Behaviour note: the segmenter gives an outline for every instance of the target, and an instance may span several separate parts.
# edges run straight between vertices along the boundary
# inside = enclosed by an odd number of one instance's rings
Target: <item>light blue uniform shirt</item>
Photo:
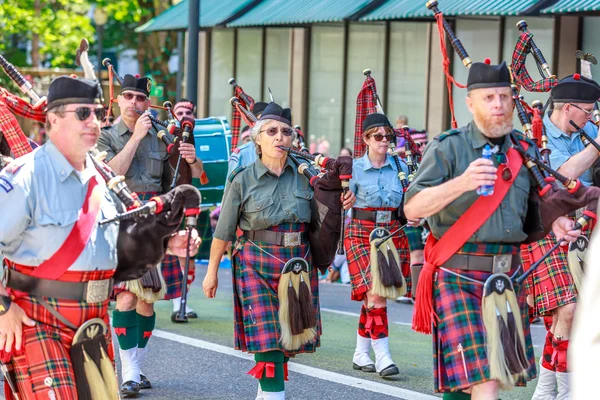
[[[84,170],[80,172],[76,171],[52,142],[49,141],[38,149],[14,161],[18,167],[12,172],[7,172],[15,167],[11,164],[0,173],[0,202],[2,206],[0,221],[0,256],[17,263],[28,266],[37,266],[52,256],[65,241],[77,220],[84,201],[90,179],[94,175],[104,194],[97,220],[113,217],[117,211],[102,176],[97,172],[88,156]],[[102,226],[96,225],[82,253],[68,271],[112,270],[117,266],[117,249],[118,223],[112,223]]]
[[[548,139],[548,147],[551,151],[550,158],[550,164],[553,169],[557,170],[568,160],[573,156],[579,153],[585,149],[579,131],[568,135],[564,133],[552,123],[548,115],[545,115],[543,121],[546,131]],[[593,139],[597,138],[598,129],[593,123],[589,121],[583,128],[586,133]],[[592,177],[589,169],[578,178],[584,186],[592,186]]]
[[[397,176],[398,172],[395,162],[390,155],[386,155],[386,163],[380,168],[375,168],[371,163],[366,153],[364,156],[353,161],[353,168],[352,177],[350,181],[350,189],[356,196],[356,202],[353,208],[397,208],[401,205],[403,198],[403,189],[400,181]],[[408,177],[408,166],[400,159],[401,168]]]
[[[228,165],[227,177],[229,177],[233,170],[241,166],[247,166],[253,163],[258,159],[258,155],[256,153],[256,148],[254,143],[255,142],[251,141],[238,147],[235,152],[231,154]]]

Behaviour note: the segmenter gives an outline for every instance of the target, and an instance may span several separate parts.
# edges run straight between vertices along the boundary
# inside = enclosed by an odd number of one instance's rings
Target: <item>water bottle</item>
[[[494,192],[494,185],[481,185],[477,190],[477,194],[480,195],[485,196],[489,196],[493,194]],[[491,160],[492,156],[492,152],[490,144],[486,144],[482,152],[482,158],[489,160]]]

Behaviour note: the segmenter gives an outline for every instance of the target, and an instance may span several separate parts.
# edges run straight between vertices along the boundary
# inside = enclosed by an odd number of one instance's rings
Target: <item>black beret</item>
[[[384,114],[378,113],[373,113],[365,117],[362,124],[362,131],[364,132],[371,128],[378,127],[392,127],[392,126],[388,119]]]
[[[268,103],[264,102],[255,102],[253,107],[251,111],[254,115],[258,117],[265,109],[268,105]]]
[[[600,85],[592,79],[589,79],[578,74],[574,74],[561,79],[557,85],[551,90],[551,94],[553,102],[568,103],[568,102],[583,103],[593,103],[600,98]]]
[[[287,124],[291,126],[292,124],[292,114],[290,108],[284,108],[273,102],[269,103],[263,111],[259,119],[260,120],[272,119]]]
[[[48,110],[61,105],[78,103],[85,104],[101,104],[98,85],[96,82],[90,80],[77,78],[72,78],[68,76],[60,76],[52,81],[48,90],[47,105]]]
[[[469,70],[467,85],[467,90],[469,91],[474,89],[500,87],[510,87],[511,81],[510,72],[505,62],[498,65],[491,65],[486,62],[484,63],[477,62],[472,64]]]
[[[133,91],[145,94],[146,96],[150,96],[151,86],[151,81],[149,77],[144,77],[138,78],[130,74],[126,74],[123,78],[123,83],[121,89],[121,93],[126,90]]]

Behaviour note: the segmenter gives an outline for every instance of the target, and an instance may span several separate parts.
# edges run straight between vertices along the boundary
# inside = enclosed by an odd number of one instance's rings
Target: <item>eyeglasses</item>
[[[582,108],[572,103],[567,103],[574,107],[582,111],[588,116],[590,116],[591,115],[593,110],[589,110],[589,111]]]
[[[280,131],[284,136],[288,137],[292,136],[293,132],[294,131],[290,128],[283,128],[279,129],[276,127],[272,127],[265,130],[259,131],[262,132],[266,132],[270,136],[274,136]]]
[[[391,134],[387,134],[385,135],[381,134],[377,133],[379,134],[374,134],[370,136],[376,140],[374,141],[380,142],[382,141],[384,137],[385,137],[388,142],[394,141],[395,135]]]
[[[96,108],[92,109],[87,107],[79,107],[74,110],[66,110],[63,112],[75,112],[76,116],[79,121],[86,121],[90,116],[93,112],[98,120],[101,121],[105,118],[106,114],[106,110],[102,107],[103,108]]]
[[[143,95],[139,94],[135,94],[130,92],[124,92],[126,93],[122,93],[122,95],[126,100],[130,100],[133,99],[134,96],[136,100],[138,102],[145,102],[147,99],[147,97]]]

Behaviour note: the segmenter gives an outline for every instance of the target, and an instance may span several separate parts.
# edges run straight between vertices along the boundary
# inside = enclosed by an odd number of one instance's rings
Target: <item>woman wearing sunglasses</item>
[[[357,199],[353,209],[353,218],[346,231],[344,243],[347,255],[352,288],[351,299],[363,302],[359,319],[356,350],[353,359],[353,368],[367,372],[378,372],[381,378],[399,374],[398,369],[392,360],[388,345],[388,324],[386,304],[386,298],[376,295],[372,292],[373,286],[369,237],[375,228],[384,228],[391,232],[396,231],[401,226],[403,194],[403,188],[398,177],[398,164],[404,173],[408,175],[408,168],[404,162],[395,159],[387,153],[390,143],[394,148],[395,136],[389,121],[384,114],[369,114],[364,120],[362,137],[367,147],[367,153],[362,157],[354,160],[353,176],[350,182],[350,190],[356,194]],[[403,275],[409,276],[408,243],[403,233],[394,235],[393,244],[399,252],[400,265]],[[374,364],[369,354],[372,346],[376,359]]]
[[[231,174],[222,200],[222,209],[213,238],[208,269],[203,285],[206,296],[212,299],[216,294],[218,283],[217,272],[221,258],[229,242],[235,242],[232,255],[234,302],[235,348],[255,355],[256,365],[249,373],[259,379],[258,399],[285,399],[284,381],[288,357],[299,353],[314,352],[320,344],[321,325],[319,311],[317,270],[311,265],[311,254],[308,242],[308,225],[311,219],[311,201],[313,193],[308,180],[300,174],[288,156],[279,146],[291,146],[295,135],[291,121],[291,111],[271,102],[264,110],[252,133],[259,158],[252,164],[236,168]],[[295,270],[302,276],[297,300],[312,317],[312,326],[301,325],[300,334],[293,333],[294,345],[287,345],[289,326],[285,314],[291,301],[286,301],[283,292],[287,293],[288,299],[297,299],[291,277],[288,285],[281,284],[280,279],[291,276],[295,272],[281,273],[291,259]],[[344,201],[344,207],[349,210],[355,197],[349,192]],[[310,290],[302,303],[302,285]],[[244,232],[240,239],[236,238],[237,226]],[[290,304],[289,309],[290,319],[294,320]],[[296,270],[296,265],[304,268]]]

